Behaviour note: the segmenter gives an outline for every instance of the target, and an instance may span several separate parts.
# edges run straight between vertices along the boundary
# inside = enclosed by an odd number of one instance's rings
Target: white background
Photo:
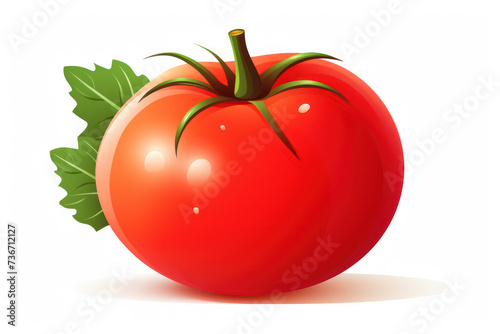
[[[68,0],[51,11],[52,16],[43,23],[43,0],[4,1],[0,11],[1,37],[2,109],[0,113],[1,159],[1,267],[4,272],[6,222],[18,223],[19,272],[18,327],[6,326],[6,281],[1,279],[1,327],[12,333],[244,333],[498,333],[499,296],[499,203],[500,85],[499,8],[492,0],[400,0],[396,10],[389,0],[364,1],[271,1],[267,0],[127,1]],[[92,68],[95,63],[109,68],[112,58],[124,61],[138,73],[152,77],[181,62],[173,59],[143,60],[145,56],[162,51],[176,51],[200,60],[211,60],[208,54],[192,44],[200,43],[219,53],[225,60],[233,59],[226,34],[232,28],[245,28],[251,54],[320,51],[345,59],[343,65],[367,82],[380,96],[392,114],[400,132],[411,172],[407,175],[401,202],[392,224],[377,246],[348,272],[352,274],[392,275],[451,282],[461,286],[452,302],[444,302],[439,294],[420,298],[344,303],[333,297],[330,303],[303,303],[276,305],[263,312],[250,300],[220,299],[177,287],[136,260],[107,228],[96,234],[90,227],[74,222],[71,211],[57,204],[64,196],[48,152],[55,147],[76,147],[76,137],[86,125],[72,113],[75,103],[68,94],[70,89],[63,76],[63,66],[73,65]],[[125,289],[99,305],[94,317],[84,312],[95,297],[81,292],[89,287],[106,286],[116,270],[130,276]],[[497,82],[488,97],[483,98],[467,117],[452,121],[446,118],[456,105],[478,101],[473,96],[483,77]],[[40,26],[17,47],[8,40],[20,35],[27,21]],[[446,138],[424,153],[417,143],[426,142],[438,128]],[[382,27],[373,14],[389,8],[394,11]],[[367,291],[365,300],[378,288],[365,278]],[[216,3],[229,5],[223,14],[214,9]],[[450,297],[454,292],[443,283],[442,291]],[[426,310],[431,314],[426,320],[417,314]],[[360,32],[368,30],[370,36],[363,39]],[[356,294],[352,288],[343,294]]]

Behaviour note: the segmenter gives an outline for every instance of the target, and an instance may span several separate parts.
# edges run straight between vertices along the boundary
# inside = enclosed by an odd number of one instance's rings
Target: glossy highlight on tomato
[[[332,278],[355,264],[377,243],[391,222],[401,195],[402,183],[390,184],[385,175],[400,175],[403,154],[397,129],[386,107],[370,87],[352,73],[317,54],[274,54],[249,58],[242,29],[230,32],[236,62],[214,62],[192,63],[177,54],[162,54],[180,58],[189,63],[166,71],[139,91],[116,115],[104,137],[98,153],[96,173],[98,195],[106,218],[116,235],[135,256],[160,274],[185,285],[217,293],[240,295],[257,295],[278,293],[304,288]],[[280,73],[271,81],[273,65]],[[285,68],[286,61],[292,58],[295,63]],[[197,63],[212,74],[212,79]]]

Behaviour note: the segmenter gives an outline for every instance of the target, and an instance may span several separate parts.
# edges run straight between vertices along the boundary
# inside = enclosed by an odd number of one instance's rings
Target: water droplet
[[[147,172],[156,172],[160,171],[164,168],[165,164],[165,159],[162,153],[157,151],[150,151],[145,158],[144,162],[144,166]]]
[[[193,210],[194,214],[199,214],[200,211],[198,207],[194,207]]]
[[[210,176],[211,172],[211,166],[210,162],[205,159],[198,159],[192,163],[187,172],[187,180],[190,185],[194,186],[198,186],[203,184],[207,181]]]
[[[227,130],[226,129],[225,125],[220,125],[220,129],[223,131]]]
[[[310,105],[308,104],[303,104],[298,108],[298,112],[301,113],[305,113],[309,111],[310,107]]]

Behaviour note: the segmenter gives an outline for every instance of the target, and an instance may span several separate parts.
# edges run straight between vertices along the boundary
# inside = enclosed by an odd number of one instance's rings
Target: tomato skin
[[[145,87],[118,112],[103,139],[97,160],[96,177],[99,198],[110,226],[127,248],[143,262],[164,276],[189,286],[218,293],[240,295],[259,295],[290,291],[314,285],[341,273],[359,260],[376,244],[387,228],[396,210],[402,190],[402,182],[389,183],[385,175],[402,175],[403,154],[397,129],[384,104],[369,87],[352,73],[328,61],[313,60],[299,64],[285,72],[276,84],[303,79],[319,81],[336,89],[347,98],[349,104],[330,92],[311,88],[296,89],[268,98],[265,103],[298,154],[298,160],[277,137],[255,107],[244,101],[217,105],[200,114],[189,123],[180,140],[177,157],[175,153],[175,134],[183,116],[193,105],[215,95],[193,87],[171,87],[157,92],[138,102],[143,93],[161,81],[178,77],[187,77],[204,81],[200,75],[188,66],[180,66],[166,72]],[[190,166],[200,158],[210,164],[209,179],[203,182],[203,167],[197,184],[187,182]],[[253,57],[256,66],[260,73],[290,54]],[[218,64],[203,62],[223,83],[224,75]],[[297,111],[305,103],[311,107],[306,113]]]

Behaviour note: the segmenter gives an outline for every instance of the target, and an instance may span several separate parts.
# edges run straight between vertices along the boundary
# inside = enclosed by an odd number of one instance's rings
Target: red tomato
[[[144,98],[145,93],[163,81],[178,78],[189,78],[209,82],[198,71],[186,64],[165,72],[135,95],[117,114],[105,135],[99,150],[96,173],[99,198],[110,226],[127,248],[143,262],[164,276],[189,286],[213,292],[238,295],[257,295],[284,292],[307,287],[324,281],[346,270],[363,257],[383,235],[396,211],[403,183],[389,184],[385,178],[386,173],[400,174],[402,148],[395,124],[381,100],[362,80],[343,68],[325,60],[314,59],[287,68],[272,87],[298,80],[314,80],[337,90],[346,100],[330,91],[312,87],[298,88],[260,99],[277,123],[274,129],[247,96],[209,107],[192,119],[179,137],[176,155],[176,135],[184,115],[195,105],[220,94],[189,86],[173,86],[155,91]],[[251,58],[261,78],[266,69],[293,55],[275,54]],[[219,63],[205,62],[204,66],[224,85],[229,81]],[[243,73],[237,69],[236,75],[241,87]],[[284,140],[274,130],[283,130]],[[227,64],[234,72],[235,62]]]

